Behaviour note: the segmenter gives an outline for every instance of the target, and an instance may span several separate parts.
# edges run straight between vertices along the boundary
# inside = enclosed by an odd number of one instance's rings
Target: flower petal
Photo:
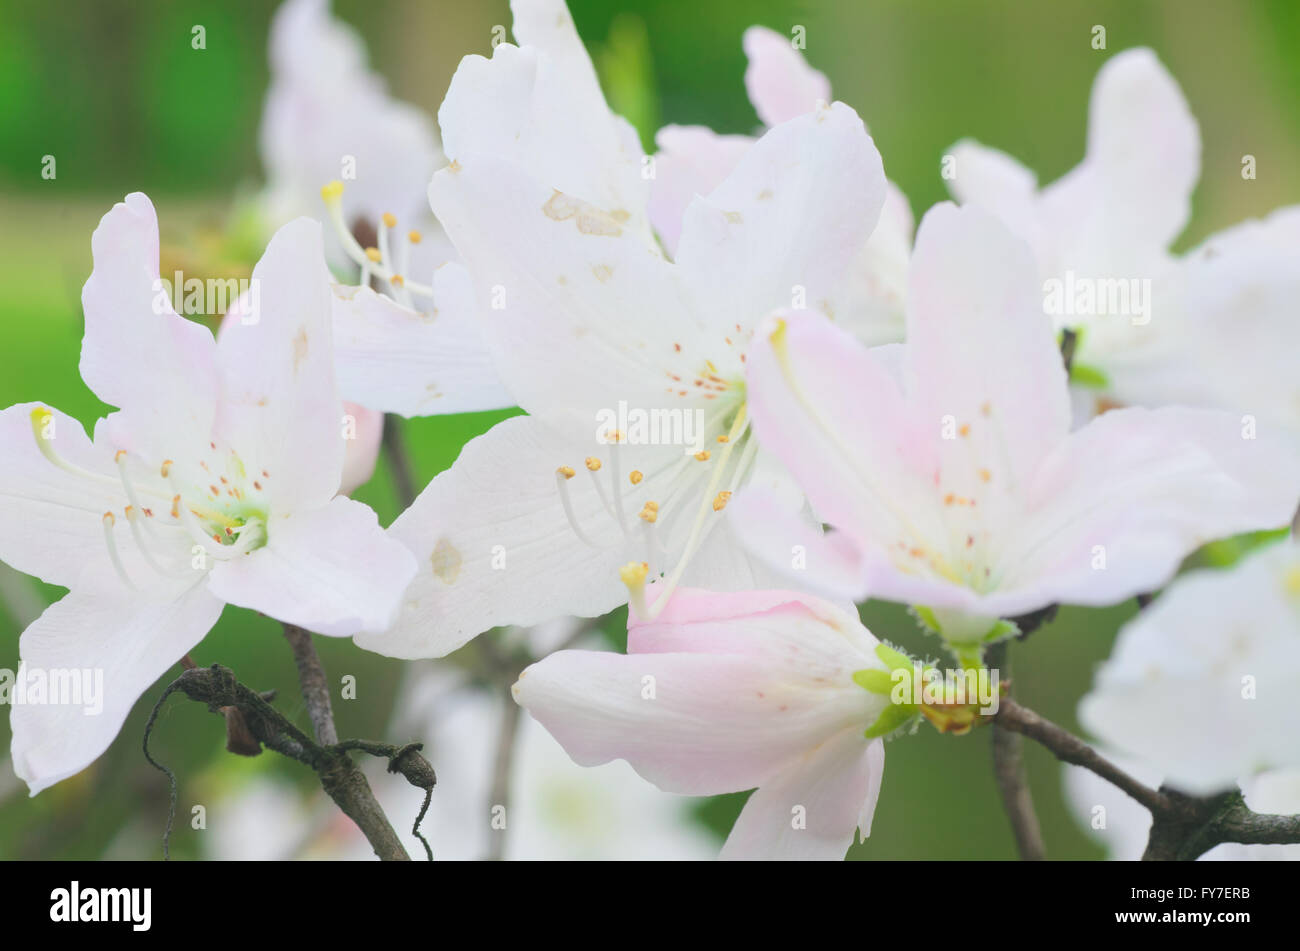
[[[752,137],[740,135],[720,135],[703,126],[670,126],[662,127],[656,134],[655,176],[652,182],[648,211],[652,224],[670,255],[675,253],[687,208],[696,196],[706,196],[725,180],[735,167],[744,153],[756,141]]]
[[[1300,660],[1300,562],[1295,546],[1284,540],[1227,571],[1200,571],[1182,578],[1122,630],[1112,656],[1100,670],[1093,691],[1080,703],[1079,717],[1088,730],[1108,744],[1143,760],[1175,787],[1194,794],[1207,794],[1231,788],[1237,779],[1267,768],[1300,765],[1294,740],[1300,725],[1293,689],[1294,672]]]
[[[381,529],[373,511],[364,504],[338,496],[318,510],[294,512],[291,517],[274,518],[267,527],[268,541],[266,546],[236,560],[220,562],[210,571],[210,590],[230,603],[257,610],[281,621],[325,635],[344,635],[383,630],[393,621],[403,592],[417,569],[410,553]]]
[[[728,178],[705,198],[697,197],[687,209],[674,260],[701,303],[701,311],[715,330],[731,337],[746,333],[773,310],[786,307],[823,309],[878,221],[887,190],[881,159],[856,112],[840,102],[774,127],[746,152]]]
[[[320,224],[302,217],[278,230],[253,272],[252,281],[257,292],[246,317],[223,322],[218,348],[223,390],[216,431],[239,453],[249,471],[266,470],[263,493],[275,511],[322,506],[338,491],[343,463],[342,405],[335,382],[329,278],[323,255]]]
[[[171,306],[169,292],[159,279],[159,239],[156,213],[147,195],[132,192],[105,215],[91,238],[94,269],[82,292],[85,325],[80,364],[81,377],[102,400],[123,410],[113,421],[118,442],[151,459],[161,460],[174,450],[178,433],[196,433],[201,439],[211,429],[218,389],[213,337],[208,328],[180,317]]]
[[[828,79],[820,72],[810,67],[794,47],[790,38],[760,26],[752,26],[743,35],[743,47],[748,60],[744,81],[750,100],[765,125],[774,126],[812,111],[819,103],[831,100],[831,87]]]
[[[349,415],[353,418],[355,428],[350,439],[345,435],[344,461],[339,492],[347,496],[367,482],[373,474],[382,442],[384,417],[382,413],[346,402],[343,407],[345,425]]]
[[[610,532],[596,532],[603,523],[613,527],[582,465],[596,444],[585,447],[560,436],[533,417],[513,417],[466,444],[454,466],[437,476],[392,526],[389,533],[414,553],[420,569],[404,598],[401,616],[386,633],[357,638],[361,646],[392,657],[443,657],[490,627],[506,624],[531,625],[565,614],[597,617],[625,601],[627,594],[617,570],[634,556],[644,558],[639,548],[615,543],[597,550],[580,541],[564,512],[555,474],[561,464],[576,467],[577,475],[567,483],[576,520],[600,544]]]
[[[11,747],[15,773],[29,785],[32,795],[83,770],[108,748],[139,696],[183,655],[200,642],[220,616],[224,604],[197,583],[176,599],[144,600],[122,588],[115,597],[74,591],[50,607],[23,634],[19,643],[22,663],[18,676],[20,682],[40,674],[50,683],[71,673],[82,687],[81,703],[14,703],[11,714],[13,737]],[[90,704],[87,689],[99,696]],[[91,680],[80,679],[88,671]]]
[[[1041,606],[1053,600],[1081,604],[1107,604],[1163,586],[1186,555],[1205,542],[1243,532],[1276,528],[1288,523],[1300,499],[1300,461],[1284,444],[1265,438],[1248,438],[1240,418],[1227,413],[1171,407],[1158,410],[1130,409],[1108,411],[1071,437],[1047,460],[1029,488],[1028,513],[1023,533],[1007,549],[1007,559],[995,569],[1001,589],[1039,585]]]
[[[719,856],[725,860],[842,860],[858,828],[869,831],[883,771],[883,740],[867,740],[858,729],[848,728],[825,742],[760,786],[748,799]]]
[[[333,286],[333,327],[339,390],[345,398],[375,409],[408,417],[506,408],[515,403],[498,380],[483,339],[472,284],[461,265],[448,262],[435,272],[435,307],[429,315],[410,309],[368,288]]]

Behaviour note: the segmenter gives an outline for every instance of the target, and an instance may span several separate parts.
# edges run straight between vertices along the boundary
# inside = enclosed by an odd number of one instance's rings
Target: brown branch
[[[1020,859],[1028,861],[1040,861],[1046,858],[1046,850],[1023,762],[1021,735],[998,725],[996,720],[992,729],[991,748],[994,772],[1005,811],[1010,821]],[[999,669],[1003,682],[1009,684],[1009,672],[1008,645],[1002,641],[989,649],[988,667]],[[1009,702],[1009,695],[1002,699],[1002,703]]]
[[[1255,813],[1247,807],[1240,792],[1236,790],[1210,797],[1193,797],[1166,786],[1153,789],[1130,776],[1069,732],[1009,699],[1003,699],[994,720],[996,725],[1029,737],[1049,749],[1058,759],[1087,769],[1121,789],[1152,813],[1152,826],[1143,860],[1193,860],[1218,845],[1225,843],[1258,844],[1300,844],[1300,817]]]
[[[329,687],[323,666],[313,644],[311,633],[293,625],[283,624],[284,634],[291,647],[298,672],[301,689],[317,741],[324,746],[338,743],[338,737],[333,718]]]

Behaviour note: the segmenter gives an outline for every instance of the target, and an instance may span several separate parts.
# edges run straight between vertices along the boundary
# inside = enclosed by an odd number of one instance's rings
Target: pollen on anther
[[[402,275],[398,274],[394,274],[390,279],[391,284],[396,287],[404,287],[404,279]]]
[[[344,190],[344,186],[342,182],[337,180],[333,180],[321,188],[321,195],[323,200],[330,202],[340,198]]]
[[[979,476],[981,480],[987,483],[991,480],[991,475],[990,471],[986,468],[981,468],[979,471]]]
[[[652,524],[656,522],[658,517],[657,511],[648,508],[644,508],[639,514],[639,517],[644,521]]]
[[[384,225],[389,228],[395,228],[397,223],[396,217],[391,213],[386,212],[382,216],[382,220]]]
[[[166,479],[169,475],[170,468],[173,463],[173,460],[168,459],[163,462],[160,469],[161,476]]]
[[[127,454],[125,450],[117,450],[114,457],[114,462],[120,462]]]
[[[210,485],[209,487],[212,495],[217,496],[220,494],[217,485]]]
[[[260,482],[255,480],[253,483],[255,489],[261,491],[262,487]]]
[[[960,435],[964,437],[969,436],[970,430],[969,424],[963,424],[959,429]]]
[[[115,523],[115,517],[111,511],[106,511],[103,516],[103,521],[107,526],[112,527]]]
[[[585,460],[585,464],[587,469],[592,472],[598,471],[601,467],[601,461],[595,457],[587,457]]]
[[[557,467],[557,473],[561,475],[566,479],[571,479],[575,475],[575,471],[572,467],[566,466]]]
[[[365,249],[365,256],[372,262],[378,263],[382,261],[382,256],[377,248],[373,247],[369,247]]]
[[[173,497],[170,513],[172,517],[179,519],[180,516],[179,511],[179,504],[181,496],[178,494]]]
[[[716,441],[721,444],[729,442],[729,436],[726,434],[721,434],[717,436]]]
[[[411,244],[419,244],[422,239],[422,235],[420,231],[416,230],[411,230],[408,234],[408,239]]]
[[[707,450],[701,450],[695,454],[694,458],[699,461],[707,461],[710,457],[710,452]]]
[[[713,509],[715,512],[720,511],[726,506],[732,494],[732,491],[720,491],[713,501]]]
[[[643,509],[644,508],[651,511],[658,512],[659,508],[659,504],[653,500],[649,500],[644,503]]]
[[[643,473],[638,470],[633,470],[629,475],[630,484],[637,485],[643,480]]]
[[[133,506],[129,505],[124,508],[124,516],[130,521],[134,516],[135,510]]]

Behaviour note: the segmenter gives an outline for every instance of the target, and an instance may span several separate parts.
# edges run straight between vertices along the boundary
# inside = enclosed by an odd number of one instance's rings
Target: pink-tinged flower
[[[884,755],[883,740],[865,736],[890,706],[889,696],[868,691],[854,681],[855,672],[876,671],[887,678],[890,667],[877,652],[882,646],[855,617],[821,600],[788,592],[761,591],[730,595],[683,589],[652,622],[630,617],[627,655],[571,650],[557,652],[525,670],[512,690],[517,701],[555,737],[578,764],[590,767],[623,758],[644,778],[666,791],[690,795],[710,795],[754,788],[723,849],[722,858],[842,859],[857,830],[868,836],[880,788]]]
[[[855,112],[838,103],[774,128],[750,149],[726,181],[707,198],[692,202],[674,262],[664,258],[646,222],[646,187],[637,140],[605,104],[588,59],[561,2],[516,2],[516,31],[525,46],[500,44],[490,59],[468,56],[458,69],[440,114],[451,166],[436,175],[429,190],[433,207],[462,254],[480,301],[495,301],[479,319],[496,366],[529,416],[513,417],[466,445],[455,465],[435,479],[390,531],[414,551],[422,565],[395,630],[364,645],[397,656],[441,656],[490,627],[510,623],[528,625],[566,614],[599,615],[627,600],[617,570],[632,559],[677,583],[727,590],[756,586],[754,567],[723,526],[730,495],[756,478],[780,482],[748,433],[743,363],[752,330],[767,314],[801,296],[814,303],[835,284],[879,212],[885,188],[879,156]]]
[[[906,196],[890,181],[878,223],[833,292],[812,304],[871,346],[902,340],[904,296],[914,221]],[[668,125],[659,130],[649,208],[650,219],[669,253],[675,255],[688,207],[696,196],[708,196],[726,179],[756,140],[746,135],[720,135],[705,127]],[[744,78],[749,97],[765,127],[770,128],[804,115],[832,98],[830,83],[822,73],[810,67],[788,37],[757,25],[746,30],[742,42],[749,61]]]
[[[0,438],[7,463],[0,472],[0,558],[16,568],[71,590],[22,633],[19,650],[25,671],[88,669],[103,671],[102,713],[86,717],[78,706],[32,703],[14,706],[12,752],[16,772],[36,792],[86,767],[109,745],[138,696],[206,634],[229,602],[326,635],[385,628],[415,567],[410,554],[384,534],[370,508],[338,495],[343,464],[342,409],[334,378],[329,293],[319,226],[308,220],[293,221],[278,232],[252,274],[261,298],[248,323],[229,324],[217,343],[207,328],[179,317],[158,294],[158,230],[154,209],[146,195],[132,194],[106,214],[92,240],[94,270],[83,291],[85,322],[80,374],[98,397],[120,409],[96,424],[92,441],[76,420],[38,403],[13,406],[0,413]]]
[[[964,631],[955,617],[942,625],[951,641],[982,638],[996,618],[1014,617],[1054,602],[1103,605],[1161,587],[1196,546],[1223,536],[1287,524],[1300,496],[1300,462],[1278,441],[1257,437],[1233,414],[1183,408],[1114,410],[1072,433],[1068,387],[1052,329],[1042,318],[1035,265],[1028,248],[986,211],[941,204],[930,211],[919,230],[909,286],[906,340],[898,366],[825,320],[805,315],[775,319],[756,338],[749,359],[749,403],[757,435],[789,467],[820,519],[837,529],[822,537],[757,493],[738,499],[732,524],[773,561],[789,569],[792,546],[804,546],[808,581],[845,596],[884,598],[974,617]]]
[[[1181,578],[1122,630],[1110,659],[1099,669],[1094,688],[1079,705],[1080,721],[1104,743],[1148,764],[1173,786],[1198,795],[1218,792],[1261,770],[1300,767],[1300,710],[1295,701],[1294,678],[1300,666],[1300,546],[1283,540],[1226,571],[1200,571]]]
[[[1164,376],[1179,372],[1175,350],[1183,328],[1176,260],[1168,250],[1190,218],[1191,196],[1199,176],[1201,146],[1198,126],[1179,87],[1150,49],[1140,48],[1117,53],[1100,69],[1093,87],[1089,110],[1086,154],[1081,163],[1057,181],[1038,190],[1034,173],[1006,154],[965,139],[951,149],[950,191],[962,204],[980,204],[999,215],[1012,230],[1031,245],[1040,271],[1043,306],[1055,326],[1080,330],[1075,359],[1079,379],[1113,399],[1154,404],[1171,401],[1163,392]]]

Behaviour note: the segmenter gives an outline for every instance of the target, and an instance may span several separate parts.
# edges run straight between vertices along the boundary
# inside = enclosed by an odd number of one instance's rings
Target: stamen
[[[104,535],[110,559],[118,575],[130,590],[138,590],[125,570],[115,543],[113,531],[115,519],[111,511],[104,513],[102,520]]]
[[[115,455],[115,459],[118,469],[121,482],[130,504],[127,509],[128,520],[132,525],[133,532],[138,533],[139,529],[131,518],[129,513],[134,509],[138,509],[142,507],[127,472],[126,464],[127,454],[125,450],[118,450]],[[153,534],[153,527],[146,522],[145,529]]]
[[[649,570],[648,564],[644,562],[632,562],[623,566],[619,572],[620,578],[629,590],[629,604],[638,616],[644,619],[649,619],[650,615],[647,609],[644,595],[645,583]]]
[[[146,528],[150,527],[147,520],[142,517],[134,506],[127,506],[125,514],[134,539],[142,555],[151,568],[161,576],[174,576],[174,574],[160,565],[152,553],[140,528],[140,524],[142,520],[146,522]]]
[[[82,468],[63,459],[53,448],[53,437],[47,438],[44,430],[53,417],[53,412],[43,407],[33,410],[31,414],[32,427],[38,449],[47,460],[60,469],[73,475],[102,483],[117,486],[117,480]]]
[[[720,491],[713,501],[713,510],[718,513],[724,509],[733,493],[730,491]]]
[[[643,473],[638,470],[633,470],[629,475],[629,479],[632,485],[637,485],[643,480]]]
[[[567,482],[573,477],[574,471],[568,466],[558,468],[556,475],[556,481],[560,496],[563,509],[572,529],[581,542],[594,549],[600,549],[582,530],[579,525],[570,500]]]

